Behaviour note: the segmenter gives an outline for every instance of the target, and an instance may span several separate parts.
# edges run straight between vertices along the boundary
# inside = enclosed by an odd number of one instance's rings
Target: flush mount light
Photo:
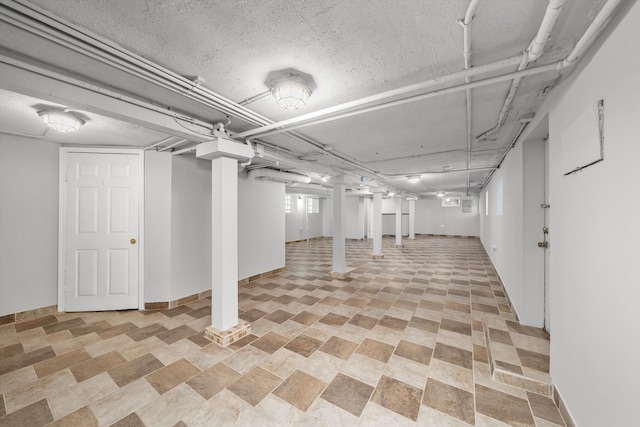
[[[77,132],[85,122],[74,114],[74,113],[57,110],[45,110],[38,112],[39,115],[47,126],[57,131],[61,132],[70,133]]]
[[[414,184],[419,182],[420,180],[420,176],[409,176],[408,178],[408,182]]]
[[[296,110],[307,105],[308,99],[315,88],[315,84],[311,76],[294,69],[288,69],[271,72],[266,82],[278,105],[282,108],[288,110]]]
[[[435,194],[439,197],[444,197],[445,193],[444,191],[439,191]]]
[[[395,192],[390,192],[389,191],[388,196],[391,197],[395,196]]]
[[[328,181],[330,178],[330,176],[326,175],[321,175],[321,180],[324,182],[328,182]]]

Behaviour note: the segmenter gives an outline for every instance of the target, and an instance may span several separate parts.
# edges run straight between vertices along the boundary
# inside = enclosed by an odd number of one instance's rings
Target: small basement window
[[[307,213],[319,213],[319,199],[315,198],[307,198]]]
[[[460,205],[460,197],[443,197],[442,200],[442,207],[459,207]]]
[[[285,195],[285,213],[291,213],[292,211],[291,196],[289,195]]]

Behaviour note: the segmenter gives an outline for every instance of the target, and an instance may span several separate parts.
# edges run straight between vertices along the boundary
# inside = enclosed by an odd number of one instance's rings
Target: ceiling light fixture
[[[391,197],[395,196],[395,192],[390,192],[389,191],[388,196]]]
[[[47,126],[57,131],[61,132],[70,133],[77,132],[85,122],[73,113],[57,110],[46,110],[38,112],[39,115]]]
[[[408,182],[414,184],[419,182],[421,177],[419,176],[411,176],[409,177],[408,178]]]
[[[294,69],[287,69],[271,72],[269,75],[266,82],[278,105],[282,108],[288,110],[296,110],[307,105],[308,99],[315,88],[315,84],[311,76]]]
[[[328,182],[328,181],[330,178],[330,176],[326,175],[321,175],[321,180],[324,182]]]
[[[439,191],[435,194],[439,197],[444,197],[445,193],[444,191]]]

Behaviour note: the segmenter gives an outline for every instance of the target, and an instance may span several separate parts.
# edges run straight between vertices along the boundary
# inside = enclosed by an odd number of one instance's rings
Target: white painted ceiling
[[[237,103],[266,91],[267,74],[275,70],[293,68],[312,75],[317,85],[306,108],[293,112],[280,109],[269,95],[245,106],[272,123],[463,70],[463,30],[457,21],[464,18],[470,0],[277,0],[58,0],[6,1],[0,5],[0,55],[18,60],[209,123],[226,121],[222,112],[94,59],[91,52],[73,52],[58,33],[39,36],[20,22],[25,6],[39,15],[43,23],[51,16],[88,36],[95,34],[99,40],[182,76],[202,76],[203,87]],[[494,127],[512,81],[506,81],[470,90],[471,152],[467,161],[467,119],[465,90],[298,129],[297,135],[352,162],[341,161],[284,133],[259,138],[270,153],[279,152],[280,164],[257,159],[251,167],[273,167],[310,175],[318,183],[318,174],[350,173],[395,190],[423,196],[439,190],[460,194],[477,193],[491,171],[496,166],[522,126],[521,118],[535,114],[545,96],[564,75],[550,72],[524,78],[502,127],[486,141],[476,137]],[[0,137],[13,132],[66,144],[111,145],[145,147],[172,136],[170,132],[148,128],[117,114],[97,114],[90,106],[74,109],[88,121],[76,135],[47,133],[36,112],[48,105],[66,107],[42,90],[34,95],[26,78],[0,78]],[[480,0],[470,30],[472,68],[521,54],[535,37],[549,3],[545,0]],[[568,0],[536,65],[553,63],[566,57],[600,9],[605,0]],[[233,115],[227,129],[231,135],[257,126]],[[416,184],[407,183],[406,176],[420,174],[422,179]],[[164,146],[180,141],[177,137],[167,141]],[[197,142],[183,141],[178,149]],[[516,71],[517,65],[499,72]]]

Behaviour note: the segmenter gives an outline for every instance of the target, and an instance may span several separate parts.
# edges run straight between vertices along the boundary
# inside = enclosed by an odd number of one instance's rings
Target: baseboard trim
[[[145,310],[162,310],[174,308],[181,305],[198,300],[211,297],[212,293],[211,289],[203,292],[183,297],[177,300],[165,302],[149,302],[145,303]],[[246,278],[238,281],[238,286],[246,285],[248,283],[278,274],[284,271],[285,267],[279,268]]]
[[[567,407],[560,394],[556,386],[553,384],[553,398],[556,405],[559,410],[560,414],[564,421],[567,427],[577,427],[569,412]]]
[[[0,325],[3,325],[13,323],[19,323],[32,320],[47,315],[58,313],[57,305],[48,306],[39,308],[10,314],[0,316]]]

